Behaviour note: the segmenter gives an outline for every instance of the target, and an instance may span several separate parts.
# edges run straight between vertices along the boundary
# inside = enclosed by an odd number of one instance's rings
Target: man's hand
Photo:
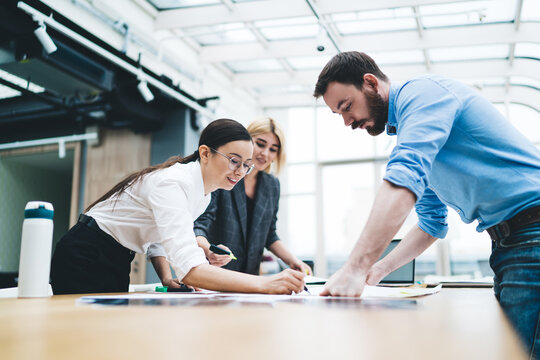
[[[324,289],[320,294],[322,296],[339,296],[360,297],[364,288],[366,279],[366,274],[354,269],[346,263],[343,267],[338,270],[327,282]]]
[[[387,269],[382,265],[382,261],[379,261],[372,266],[367,275],[366,284],[371,285],[376,285],[386,276],[391,272],[391,269]]]

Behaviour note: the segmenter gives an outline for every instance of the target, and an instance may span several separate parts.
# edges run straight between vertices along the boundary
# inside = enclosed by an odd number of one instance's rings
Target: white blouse
[[[95,205],[86,214],[93,217],[103,231],[110,235],[126,248],[144,254],[152,243],[158,243],[162,245],[168,260],[180,280],[194,267],[207,262],[203,251],[197,244],[193,228],[193,223],[206,209],[211,199],[210,195],[205,195],[200,163],[196,161],[185,164],[175,164],[168,168],[155,171],[146,175],[136,183],[128,188],[119,196],[113,196]]]

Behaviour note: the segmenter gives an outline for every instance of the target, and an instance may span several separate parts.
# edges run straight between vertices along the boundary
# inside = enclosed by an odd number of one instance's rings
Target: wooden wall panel
[[[87,150],[85,184],[85,196],[84,203],[85,208],[94,201],[106,192],[127,175],[150,165],[151,134],[135,134],[128,130],[103,130],[100,134],[100,145],[96,147],[88,146]],[[130,276],[132,284],[139,284],[145,282],[146,265],[146,259],[144,254],[137,254],[133,262]]]

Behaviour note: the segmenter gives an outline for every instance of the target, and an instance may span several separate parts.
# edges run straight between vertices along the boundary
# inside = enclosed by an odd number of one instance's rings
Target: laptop
[[[406,264],[392,272],[380,281],[380,284],[410,284],[414,283],[415,265],[415,260],[413,259],[412,261]],[[397,246],[402,239],[395,239],[391,241],[391,242],[382,254],[381,259],[385,256]]]

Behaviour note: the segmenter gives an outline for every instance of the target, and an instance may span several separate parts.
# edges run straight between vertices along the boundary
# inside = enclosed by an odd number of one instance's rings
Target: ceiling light
[[[138,85],[137,86],[137,87],[145,102],[150,102],[154,99],[154,95],[153,94],[149,88],[146,80],[140,80]]]
[[[56,45],[46,31],[46,27],[44,23],[40,23],[38,28],[34,31],[35,36],[37,37],[43,47],[43,48],[47,54],[50,54],[56,51],[57,49]]]

